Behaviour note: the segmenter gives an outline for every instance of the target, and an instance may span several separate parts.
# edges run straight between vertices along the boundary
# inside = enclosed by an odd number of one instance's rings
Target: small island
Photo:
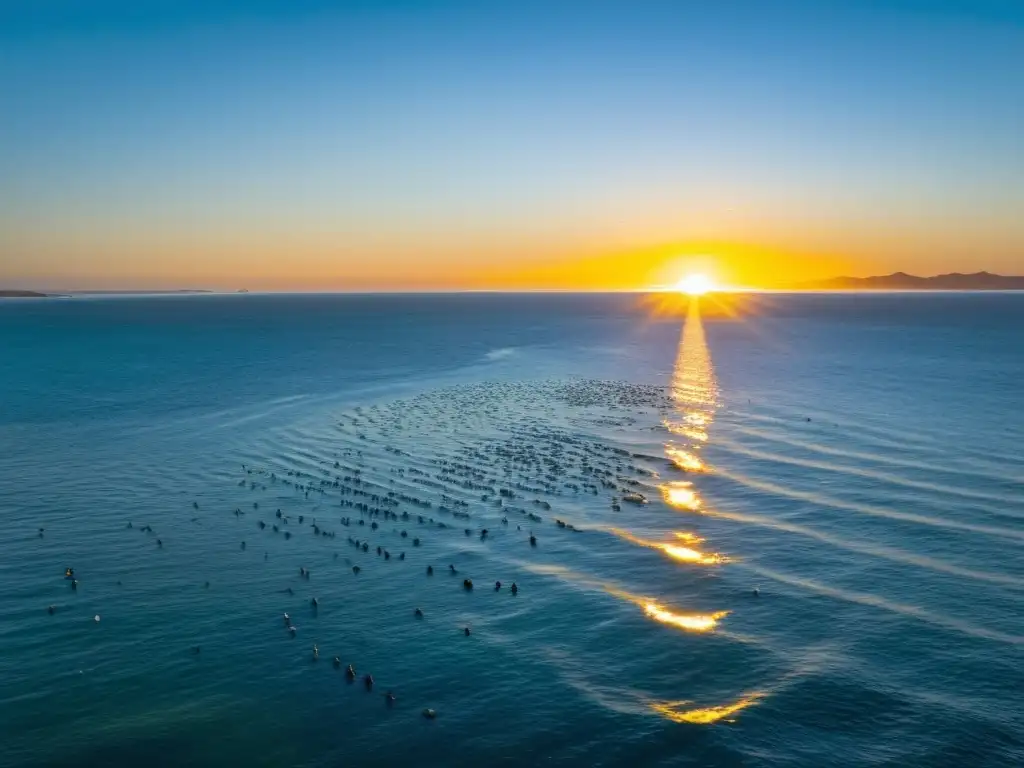
[[[1024,276],[1005,276],[982,271],[969,274],[953,273],[924,277],[898,272],[888,275],[859,278],[855,277],[839,277],[802,284],[796,287],[801,290],[820,291],[904,291],[911,290],[934,291],[1011,291],[1024,290]]]

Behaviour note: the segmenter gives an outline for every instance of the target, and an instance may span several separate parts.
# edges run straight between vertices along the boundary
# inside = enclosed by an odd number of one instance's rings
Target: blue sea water
[[[1003,294],[749,296],[735,314],[714,311],[714,296],[677,311],[628,295],[273,296],[237,295],[0,300],[0,766],[357,765],[1003,766],[1024,764],[1024,296]]]

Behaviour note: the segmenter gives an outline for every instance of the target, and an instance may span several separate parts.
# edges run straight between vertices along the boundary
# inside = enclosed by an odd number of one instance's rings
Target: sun
[[[676,284],[676,288],[679,292],[688,294],[692,296],[699,296],[713,290],[714,286],[710,278],[703,274],[696,273],[685,276]]]

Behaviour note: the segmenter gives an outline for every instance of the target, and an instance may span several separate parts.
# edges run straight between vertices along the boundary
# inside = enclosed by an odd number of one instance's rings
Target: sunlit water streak
[[[521,567],[539,575],[552,576],[587,589],[599,591],[639,607],[647,617],[657,622],[691,632],[703,633],[713,631],[730,611],[718,611],[710,613],[683,613],[666,606],[657,599],[636,594],[626,590],[612,582],[591,577],[561,566],[520,563]]]
[[[670,507],[692,511],[700,511],[702,507],[702,501],[693,483],[686,481],[674,481],[660,486],[664,500]]]
[[[670,389],[675,411],[662,421],[671,434],[688,440],[667,443],[664,448],[667,457],[678,469],[697,474],[709,472],[709,468],[700,454],[704,447],[719,404],[719,391],[700,313],[700,300],[694,297],[690,302],[679,341]],[[660,489],[665,502],[671,506],[692,511],[700,511],[702,503],[698,490],[692,482],[678,481],[661,484]]]
[[[785,454],[760,450],[743,445],[736,441],[725,438],[721,438],[716,441],[716,447],[751,458],[840,474],[852,475],[880,481],[889,484],[914,489],[928,491],[940,496],[956,496],[968,499],[978,499],[1022,506],[1020,511],[1009,510],[1004,507],[973,507],[995,515],[1024,519],[1024,503],[1022,499],[1003,494],[994,493],[918,480],[897,475],[865,468],[791,456]],[[812,448],[808,443],[793,443],[799,447]],[[847,455],[840,451],[833,451],[834,455]],[[821,446],[814,446],[813,450],[821,452]],[[759,436],[768,437],[764,432]]]
[[[651,708],[658,714],[674,722],[697,724],[710,724],[722,720],[734,722],[730,717],[755,704],[766,695],[756,691],[744,695],[736,701],[727,704],[701,707],[692,707],[693,702],[687,700],[652,703]]]
[[[749,525],[760,526],[811,538],[835,547],[903,564],[911,565],[963,578],[996,584],[1016,589],[1024,590],[1024,579],[1018,576],[977,570],[960,566],[923,555],[896,549],[882,544],[848,539],[805,526],[760,515],[715,510],[706,514],[719,519],[733,521]]]
[[[621,538],[637,545],[660,551],[670,558],[682,562],[700,565],[717,565],[729,562],[730,558],[720,553],[714,552],[704,552],[695,548],[702,540],[695,535],[676,532],[676,537],[687,543],[687,546],[655,541],[638,537],[622,529],[612,528],[612,532]]]
[[[909,458],[901,454],[861,450],[850,447],[837,447],[804,437],[788,434],[773,419],[773,425],[777,429],[767,429],[751,426],[745,423],[734,423],[730,425],[730,430],[740,435],[747,435],[773,443],[787,445],[804,451],[863,462],[869,466],[874,465],[912,469],[939,475],[948,475],[965,479],[972,478],[1000,481],[1008,480],[1007,474],[977,469],[972,467],[961,467],[924,460],[917,456]],[[976,489],[971,493],[974,498],[991,498],[992,494]],[[1009,478],[1018,483],[1024,482],[1024,478]]]
[[[863,604],[939,626],[967,635],[1014,645],[1024,645],[1024,635],[1011,634],[994,630],[969,622],[936,613],[916,606],[890,600],[868,593],[838,588],[809,579],[750,564],[740,566],[766,578],[840,600]]]
[[[675,411],[662,422],[670,432],[678,436],[688,438],[688,442],[670,443],[666,448],[667,456],[683,469],[700,471],[704,467],[698,453],[706,441],[718,407],[718,388],[700,314],[700,301],[694,298],[690,303],[680,338],[670,388],[671,397],[675,405]]]
[[[715,472],[720,476],[747,487],[794,500],[805,501],[818,506],[892,520],[949,530],[981,534],[1024,543],[1024,531],[1010,528],[965,522],[898,510],[880,506],[853,502],[831,497],[824,494],[806,491],[751,477],[719,468]]]

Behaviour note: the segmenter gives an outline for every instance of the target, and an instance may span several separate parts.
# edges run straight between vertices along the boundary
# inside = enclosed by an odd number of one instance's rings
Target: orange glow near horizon
[[[723,291],[777,287],[811,279],[861,273],[870,266],[824,256],[818,250],[709,239],[669,241],[654,246],[642,231],[612,232],[482,231],[469,231],[459,238],[440,232],[280,231],[256,232],[227,226],[214,230],[168,229],[165,222],[123,221],[108,230],[96,220],[68,222],[62,230],[23,233],[10,239],[21,258],[4,265],[12,274],[0,274],[0,283],[16,280],[27,288],[106,289],[195,289],[270,291],[519,291],[523,290],[667,292],[683,303],[703,290],[706,312]],[[700,275],[710,282],[685,295],[679,294],[679,283]]]

